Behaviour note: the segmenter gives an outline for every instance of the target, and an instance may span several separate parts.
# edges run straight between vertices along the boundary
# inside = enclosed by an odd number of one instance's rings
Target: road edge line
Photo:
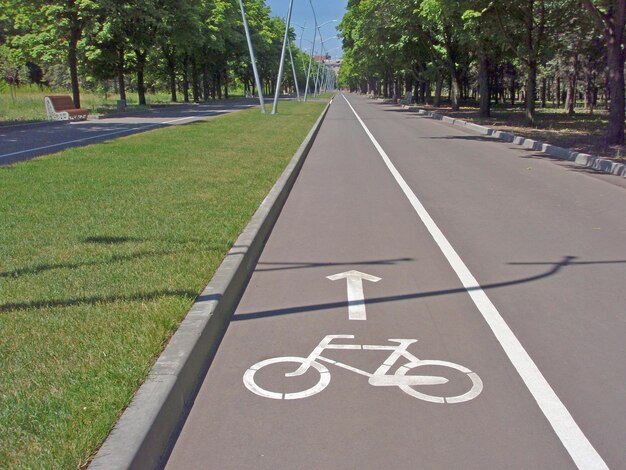
[[[232,247],[208,284],[196,300],[166,347],[153,365],[145,381],[140,387],[89,465],[90,470],[117,469],[142,469],[159,467],[170,448],[174,436],[194,399],[212,358],[230,321],[230,317],[241,297],[268,237],[284,205],[332,103],[331,99],[283,172]]]
[[[490,136],[500,141],[513,144],[531,150],[543,153],[561,160],[569,161],[580,167],[593,169],[602,173],[609,174],[626,178],[626,164],[613,161],[609,159],[557,146],[533,139],[494,129],[494,128],[459,119],[449,117],[442,114],[425,110],[416,106],[405,105],[401,105],[403,109],[417,113],[418,115],[448,123],[457,127],[461,127],[482,135]]]
[[[439,228],[426,209],[397,169],[389,157],[370,131],[346,97],[342,95],[345,100],[397,183],[455,273],[512,364],[573,461],[577,468],[587,470],[607,470],[608,466],[581,430],[568,410],[559,398],[540,370],[489,298],[464,262]]]

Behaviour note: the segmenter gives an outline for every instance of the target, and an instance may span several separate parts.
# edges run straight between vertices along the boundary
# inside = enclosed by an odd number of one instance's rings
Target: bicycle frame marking
[[[321,362],[332,364],[363,376],[368,377],[368,383],[373,386],[396,386],[406,393],[422,400],[437,403],[458,403],[471,400],[480,394],[483,387],[482,382],[478,375],[463,366],[446,361],[428,360],[421,360],[406,350],[410,345],[416,343],[417,339],[388,339],[398,345],[390,345],[332,344],[334,339],[354,339],[354,335],[327,335],[306,358],[298,357],[278,357],[262,361],[249,368],[245,373],[243,379],[245,385],[249,390],[258,395],[266,398],[290,400],[310,397],[322,391],[329,384],[331,376],[329,371]],[[319,383],[308,389],[300,392],[288,393],[272,392],[259,387],[254,380],[255,373],[264,366],[286,362],[293,362],[302,364],[293,372],[286,373],[284,377],[297,377],[303,375],[313,367],[320,375]],[[444,397],[428,395],[414,390],[411,386],[434,385],[444,384],[450,381],[445,377],[422,375],[406,375],[409,370],[423,365],[439,366],[453,368],[463,373],[471,380],[473,385],[469,392],[456,397]],[[344,363],[322,356],[324,350],[371,350],[392,351],[386,360],[378,367],[374,373],[370,373]],[[409,362],[398,368],[394,374],[387,374],[402,356]]]

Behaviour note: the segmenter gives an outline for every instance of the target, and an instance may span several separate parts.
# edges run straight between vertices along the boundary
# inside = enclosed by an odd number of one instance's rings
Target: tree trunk
[[[561,78],[559,77],[557,77],[556,82],[556,103],[557,107],[560,107],[561,105]]]
[[[449,69],[451,76],[451,86],[450,95],[452,110],[456,111],[460,109],[460,91],[461,93],[459,75],[454,64],[450,64]]]
[[[120,100],[126,101],[127,97],[126,96],[126,92],[124,72],[125,64],[125,52],[124,47],[121,47],[118,52],[118,62],[117,66],[118,68],[118,80],[119,94]]]
[[[575,114],[576,94],[576,90],[577,82],[575,74],[570,74],[567,78],[567,93],[565,101],[565,106],[564,108],[568,115],[572,116]]]
[[[582,0],[582,6],[589,11],[603,29],[607,45],[607,55],[608,85],[610,97],[609,118],[606,141],[608,145],[624,145],[624,120],[625,116],[624,85],[624,53],[622,49],[626,19],[626,0],[616,0],[609,2],[610,6],[606,13],[602,13],[591,0]]]
[[[224,97],[227,101],[229,98],[229,85],[228,81],[229,77],[228,74],[228,70],[224,70]]]
[[[76,108],[80,108],[80,92],[78,74],[77,45],[82,33],[80,26],[71,26],[68,54],[68,61],[70,70],[71,84],[73,99],[74,104]]]
[[[440,73],[438,73],[437,76],[435,88],[435,95],[433,105],[436,108],[440,106],[442,92],[443,84],[443,75]]]
[[[139,101],[139,105],[143,106],[147,105],[145,93],[144,73],[147,51],[142,51],[135,49],[134,51],[136,56],[137,66],[137,88]]]
[[[624,126],[625,112],[624,89],[624,53],[621,47],[621,42],[614,42],[609,42],[608,49],[608,66],[610,101],[609,112],[609,119],[607,131],[607,145],[624,145]]]
[[[192,56],[191,60],[192,74],[192,85],[193,101],[197,104],[200,100],[200,86],[198,70],[196,58]]]
[[[541,81],[541,106],[542,108],[546,108],[547,94],[547,81],[545,77],[543,77]]]
[[[171,100],[173,102],[177,102],[176,76],[176,66],[174,52],[175,54],[174,48],[167,52],[164,50],[168,66],[168,75],[170,88]]]
[[[206,64],[204,64],[202,68],[202,79],[203,99],[206,103],[207,102],[209,101],[210,89],[208,73],[208,68]]]
[[[516,85],[515,78],[511,76],[510,93],[511,106],[514,106],[515,104],[516,90]]]
[[[489,85],[488,60],[486,55],[482,50],[479,54],[479,85],[480,105],[479,116],[482,118],[490,117],[490,92]]]
[[[537,67],[537,63],[535,60],[531,60],[528,69],[528,74],[526,86],[526,101],[525,118],[527,126],[535,126],[535,103],[536,85]]]
[[[183,81],[182,85],[183,91],[183,98],[185,103],[189,103],[189,75],[188,70],[189,62],[189,58],[187,54],[185,54],[183,60]]]

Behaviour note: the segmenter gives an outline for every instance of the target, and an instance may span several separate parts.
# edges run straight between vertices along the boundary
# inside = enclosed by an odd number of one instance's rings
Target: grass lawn
[[[47,119],[44,102],[44,97],[48,95],[71,95],[71,91],[41,91],[37,86],[31,85],[20,86],[13,95],[7,87],[0,94],[0,125],[15,124],[25,122],[39,121]],[[81,95],[81,108],[91,109],[91,114],[104,114],[116,112],[118,96],[114,94],[105,95],[82,90]],[[148,105],[165,104],[170,104],[170,94],[160,92],[158,93],[147,93],[146,97]],[[147,108],[138,104],[138,98],[136,93],[127,93],[127,111],[135,111]],[[240,95],[231,95],[231,99]],[[178,98],[182,100],[182,95]]]
[[[605,109],[596,109],[593,115],[583,108],[578,108],[573,116],[566,114],[562,108],[547,107],[543,108],[537,107],[536,126],[532,128],[525,125],[524,120],[524,110],[522,106],[493,106],[492,111],[492,117],[485,119],[479,118],[477,106],[464,106],[458,111],[452,111],[450,107],[431,108],[427,106],[423,108],[437,110],[442,114],[490,126],[501,130],[581,152],[619,160],[626,157],[626,149],[622,147],[610,147],[606,145],[605,140],[608,121],[608,115]]]
[[[0,169],[0,468],[76,468],[84,464],[104,439],[199,292],[208,281],[323,109],[324,103],[283,102],[278,116],[263,116],[256,108],[197,123],[148,132],[105,143],[70,150]]]

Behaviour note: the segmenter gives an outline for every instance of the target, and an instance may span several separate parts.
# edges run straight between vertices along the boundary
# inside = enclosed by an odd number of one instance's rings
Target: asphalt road
[[[0,126],[0,166],[34,158],[38,156],[54,153],[69,147],[79,147],[157,128],[172,125],[180,125],[255,106],[251,100],[230,100],[226,101],[187,105],[183,104],[152,108],[147,112],[129,113],[119,117],[72,122],[64,122],[19,126]]]
[[[337,95],[295,186],[272,233],[169,458],[167,469],[406,469],[527,469],[626,468],[626,301],[623,288],[626,277],[626,193],[619,178],[610,179],[555,162],[547,157],[353,95]],[[364,280],[351,271],[367,274]]]

